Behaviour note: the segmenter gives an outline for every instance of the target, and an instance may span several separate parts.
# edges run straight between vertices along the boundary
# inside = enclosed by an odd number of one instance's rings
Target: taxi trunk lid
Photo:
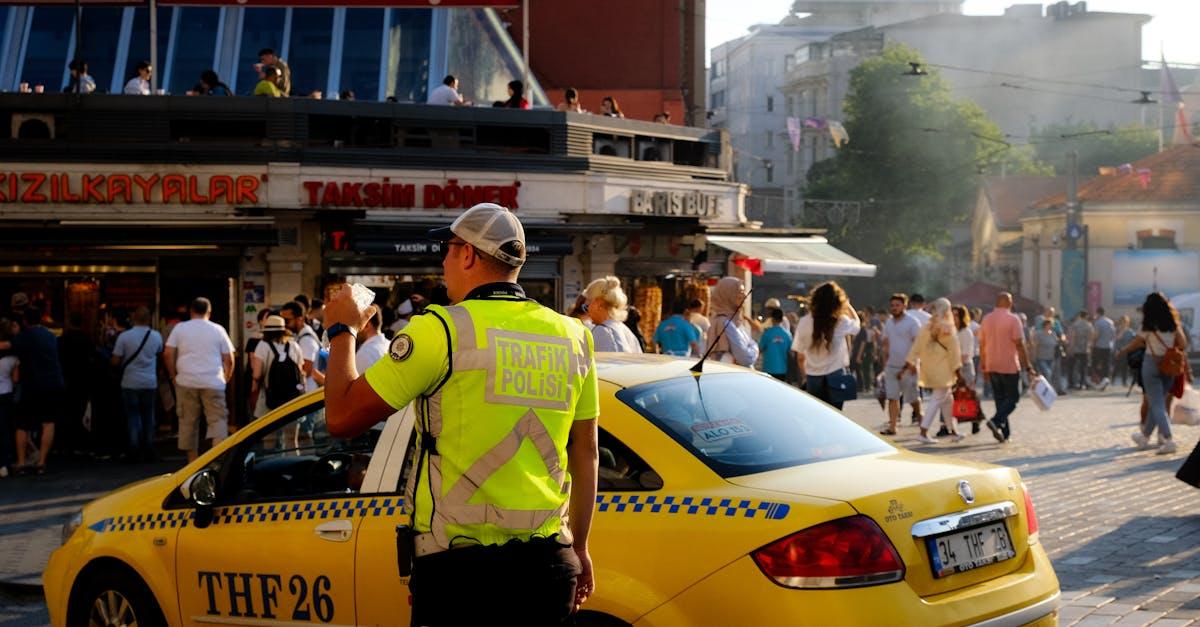
[[[897,549],[906,567],[905,581],[921,596],[930,596],[977,584],[1017,570],[1025,559],[1029,546],[1023,487],[1015,470],[900,451],[848,458],[727,479],[732,483],[751,488],[845,501],[860,513],[870,517],[882,528]],[[1014,557],[960,572],[936,577],[927,538],[939,519],[965,513],[969,516],[964,527],[1003,521]],[[970,515],[980,509],[1004,511],[1011,515]],[[973,498],[969,504],[962,494],[964,490]],[[959,489],[962,481],[969,483],[969,489]]]

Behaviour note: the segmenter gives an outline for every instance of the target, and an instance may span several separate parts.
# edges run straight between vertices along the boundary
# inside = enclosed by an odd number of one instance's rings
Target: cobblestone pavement
[[[1016,467],[1031,490],[1039,518],[1040,538],[1054,564],[1063,592],[1062,625],[1154,625],[1158,627],[1200,626],[1200,491],[1178,481],[1173,475],[1200,437],[1200,427],[1176,427],[1175,437],[1180,451],[1170,456],[1155,455],[1153,451],[1136,451],[1129,436],[1137,426],[1140,397],[1112,391],[1106,393],[1084,392],[1061,398],[1049,412],[1040,412],[1028,398],[1023,398],[1011,419],[1013,438],[1007,445],[996,442],[986,428],[959,444],[924,445],[917,442],[917,427],[903,427],[895,442],[918,451]],[[885,418],[876,400],[850,402],[845,412],[861,424],[874,430]],[[990,416],[995,406],[984,400],[984,410]],[[909,408],[905,408],[903,422],[908,422]]]
[[[1033,493],[1039,517],[1041,540],[1054,564],[1063,589],[1062,625],[1154,625],[1158,627],[1200,626],[1200,491],[1178,482],[1172,475],[1200,437],[1200,427],[1177,427],[1178,452],[1168,457],[1134,449],[1129,436],[1137,423],[1138,398],[1111,391],[1105,394],[1085,393],[1064,397],[1048,412],[1041,412],[1024,398],[1012,418],[1014,436],[1010,444],[997,444],[986,429],[959,444],[920,445],[915,427],[904,427],[895,442],[919,451],[1017,467]],[[0,582],[35,582],[50,551],[57,545],[61,520],[87,501],[121,484],[182,465],[178,460],[155,466],[98,465],[93,469],[62,467],[56,475],[0,480]],[[35,588],[0,585],[0,627],[43,625],[47,620],[44,604]],[[875,400],[848,403],[845,413],[872,430],[884,419]],[[985,400],[985,408],[990,414],[993,404]]]

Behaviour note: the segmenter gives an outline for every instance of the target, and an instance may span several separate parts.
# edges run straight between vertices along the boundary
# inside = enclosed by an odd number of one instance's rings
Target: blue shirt
[[[691,352],[692,343],[698,343],[700,338],[697,328],[678,314],[675,314],[660,323],[653,336],[653,341],[661,346],[661,350],[666,354],[680,356],[688,356]]]
[[[759,341],[762,357],[762,371],[772,374],[783,375],[787,373],[788,367],[788,354],[792,341],[791,334],[785,329],[780,326],[771,326],[764,331]]]
[[[124,370],[121,381],[121,387],[126,389],[145,390],[157,388],[157,357],[163,350],[163,340],[159,333],[144,326],[136,326],[121,333],[116,340],[112,355],[119,358],[123,364],[133,357]],[[138,347],[142,345],[143,339],[147,340],[139,353]]]

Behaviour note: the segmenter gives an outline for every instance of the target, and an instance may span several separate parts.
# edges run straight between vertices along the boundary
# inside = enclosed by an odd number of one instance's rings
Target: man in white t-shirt
[[[286,327],[295,337],[303,358],[302,373],[305,377],[305,393],[313,391],[324,385],[325,376],[323,372],[317,369],[316,365],[320,348],[320,340],[306,319],[304,306],[300,302],[292,301],[283,305],[280,310],[280,315],[285,321]]]
[[[389,344],[387,339],[380,330],[382,322],[381,312],[377,310],[374,316],[369,320],[367,325],[358,336],[358,344],[355,354],[355,361],[356,369],[360,374],[365,373],[368,368],[373,365],[388,352]]]
[[[432,105],[453,106],[467,106],[471,104],[470,102],[465,100],[458,91],[458,79],[452,75],[448,75],[443,79],[443,84],[435,88],[429,95],[426,103]]]
[[[924,310],[926,304],[923,296],[918,293],[914,293],[909,298],[908,311],[907,313],[915,318],[920,326],[924,326],[930,319],[932,315]]]
[[[210,321],[212,305],[208,299],[199,296],[190,305],[190,320],[177,324],[169,335],[164,352],[164,360],[168,373],[175,384],[176,402],[179,418],[178,448],[187,452],[189,463],[195,460],[198,450],[197,425],[201,412],[205,418],[206,427],[204,439],[211,439],[214,446],[228,436],[228,411],[225,396],[226,385],[233,375],[234,361],[234,347],[225,329]]]
[[[880,432],[885,435],[895,435],[901,409],[901,402],[905,400],[913,405],[914,416],[921,416],[920,398],[918,393],[916,375],[904,367],[909,352],[920,330],[920,325],[915,317],[906,312],[907,297],[903,294],[894,294],[889,300],[889,310],[890,316],[884,324],[883,333],[883,351],[885,358],[884,378],[886,397],[888,401],[888,425]]]

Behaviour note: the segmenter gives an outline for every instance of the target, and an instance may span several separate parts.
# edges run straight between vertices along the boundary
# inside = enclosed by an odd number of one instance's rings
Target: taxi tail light
[[[877,524],[867,516],[857,515],[824,523],[790,535],[753,552],[752,557],[763,573],[781,586],[792,588],[845,588],[866,586],[896,582],[904,579],[905,567],[895,547]]]
[[[1036,543],[1039,529],[1039,524],[1036,512],[1029,489],[1022,481],[1022,487],[1024,495],[1024,503],[1026,515],[1028,536],[1030,544]]]

